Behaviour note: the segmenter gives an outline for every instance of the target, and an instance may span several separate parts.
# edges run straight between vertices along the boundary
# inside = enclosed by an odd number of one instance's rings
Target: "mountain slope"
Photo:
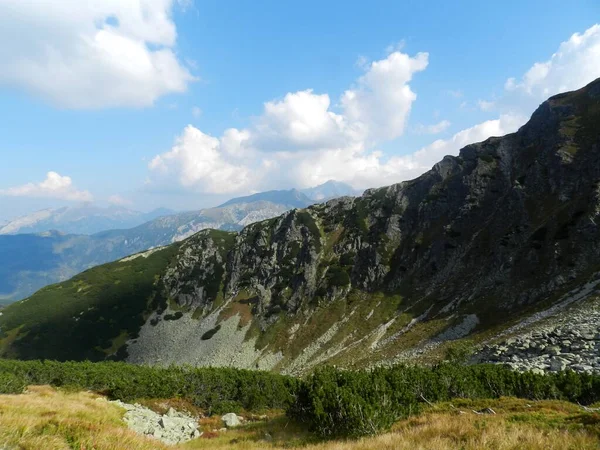
[[[464,147],[458,157],[446,157],[418,179],[366,192],[362,197],[337,199],[247,226],[239,234],[205,231],[161,252],[174,252],[163,270],[155,271],[150,294],[137,304],[135,324],[119,334],[98,323],[96,328],[112,338],[112,348],[132,362],[160,364],[179,363],[268,368],[296,374],[324,362],[348,366],[364,366],[395,360],[425,346],[469,336],[489,336],[520,318],[557,302],[567,291],[584,285],[600,268],[600,80],[578,91],[556,96],[544,103],[517,133]],[[91,347],[107,345],[107,340],[73,344],[79,336],[66,325],[75,321],[58,312],[58,292],[78,309],[81,320],[86,320],[100,298],[92,292],[72,293],[80,278],[44,289],[28,299],[6,308],[0,318],[2,353],[14,357],[87,358]],[[85,272],[103,275],[93,289],[103,290],[122,280],[119,263]],[[70,334],[53,337],[55,346],[42,345],[58,322]],[[44,317],[27,312],[39,306],[50,309]],[[114,304],[127,304],[128,298],[122,295]],[[36,315],[34,324],[27,314]]]

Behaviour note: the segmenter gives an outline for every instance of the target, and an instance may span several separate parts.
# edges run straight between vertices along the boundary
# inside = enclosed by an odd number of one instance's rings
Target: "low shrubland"
[[[124,401],[147,399],[184,399],[208,415],[234,411],[286,410],[286,417],[322,438],[357,437],[373,435],[389,429],[400,420],[417,416],[425,409],[441,403],[459,399],[475,400],[514,397],[533,401],[556,400],[587,405],[600,401],[600,376],[570,372],[543,375],[516,372],[504,367],[489,365],[466,366],[444,363],[430,368],[411,366],[399,366],[362,371],[349,371],[328,367],[318,369],[310,375],[300,379],[267,372],[222,368],[158,367],[138,366],[114,362],[93,363],[87,362],[20,361],[0,360],[0,393],[20,393],[27,385],[49,385],[76,390],[90,390]]]
[[[20,393],[26,385],[48,385],[76,390],[89,390],[104,394],[111,398],[127,401],[156,398],[183,398],[210,414],[243,410],[284,409],[293,401],[299,381],[293,378],[267,372],[221,368],[196,368],[175,366],[164,368],[134,365],[118,362],[105,362],[99,363],[83,362],[27,361],[0,360],[0,393]]]
[[[528,372],[520,373],[503,367],[492,365],[465,366],[445,363],[431,368],[408,366],[398,366],[390,368],[379,368],[369,371],[346,371],[328,367],[317,370],[300,383],[293,402],[288,409],[288,415],[306,425],[312,430],[323,437],[355,437],[376,434],[391,427],[396,421],[418,414],[423,406],[454,399],[495,399],[508,396],[534,400],[563,400],[586,405],[600,400],[600,376],[571,372],[541,375]]]

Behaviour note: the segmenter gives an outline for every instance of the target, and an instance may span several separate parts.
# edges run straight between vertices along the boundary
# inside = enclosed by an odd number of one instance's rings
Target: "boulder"
[[[234,413],[228,413],[224,415],[223,415],[221,419],[227,428],[234,428],[240,426],[242,423],[240,419],[242,419]]]
[[[567,367],[567,363],[563,360],[558,358],[556,358],[551,361],[550,366],[550,370],[555,371],[563,371]]]

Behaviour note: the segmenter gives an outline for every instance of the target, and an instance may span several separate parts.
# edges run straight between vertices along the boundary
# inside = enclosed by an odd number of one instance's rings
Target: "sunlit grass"
[[[396,423],[390,432],[374,437],[351,441],[319,441],[303,427],[288,420],[281,411],[274,411],[262,416],[247,414],[247,424],[235,430],[220,431],[222,424],[218,416],[199,419],[204,434],[201,438],[176,446],[166,446],[155,440],[138,435],[127,429],[122,419],[123,410],[94,394],[85,392],[67,392],[44,386],[32,386],[25,394],[0,396],[0,448],[39,449],[84,449],[111,450],[132,449],[136,450],[177,448],[186,449],[245,450],[299,448],[310,450],[369,450],[374,449],[393,450],[507,449],[600,449],[600,414],[587,412],[577,405],[558,401],[532,401],[509,398],[494,400],[459,400],[441,403],[429,408],[420,415]],[[159,400],[143,402],[159,412],[173,405],[184,409],[188,406],[179,400]],[[496,414],[477,414],[473,412],[492,407]]]

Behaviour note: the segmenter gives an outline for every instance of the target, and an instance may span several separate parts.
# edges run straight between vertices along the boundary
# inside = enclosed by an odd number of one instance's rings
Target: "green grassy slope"
[[[114,262],[85,271],[68,281],[43,288],[28,299],[18,302],[3,309],[0,318],[0,355],[5,357],[16,356],[23,359],[42,358],[62,360],[73,359],[101,360],[107,357],[127,339],[135,337],[139,329],[144,322],[148,311],[159,308],[167,302],[161,297],[158,280],[177,252],[179,245],[174,244],[145,257],[141,256],[125,262]]]

